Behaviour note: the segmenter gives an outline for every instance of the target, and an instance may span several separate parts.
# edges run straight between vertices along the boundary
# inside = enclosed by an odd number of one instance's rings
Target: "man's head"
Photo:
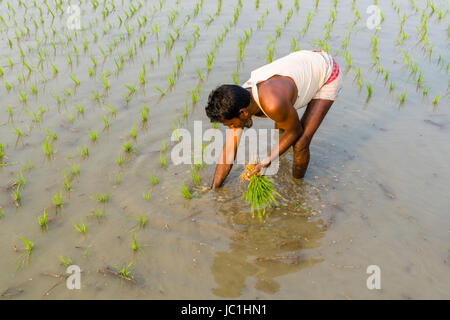
[[[251,115],[249,112],[248,107],[251,101],[251,95],[249,91],[237,85],[221,85],[211,92],[208,99],[208,103],[205,109],[207,115],[212,122],[220,122],[232,128],[236,128],[251,127],[252,123]]]

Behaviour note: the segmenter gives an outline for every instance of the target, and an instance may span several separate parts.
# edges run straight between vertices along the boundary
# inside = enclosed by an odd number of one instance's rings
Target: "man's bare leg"
[[[294,145],[293,148],[294,150],[293,177],[299,179],[304,177],[309,164],[310,156],[309,148],[311,140],[334,101],[330,100],[312,99],[308,105],[302,117],[301,122],[303,129],[303,133]]]

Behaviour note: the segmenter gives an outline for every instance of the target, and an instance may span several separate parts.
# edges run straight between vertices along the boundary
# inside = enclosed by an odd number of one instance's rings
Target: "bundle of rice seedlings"
[[[265,211],[267,207],[271,208],[273,205],[277,205],[278,203],[275,198],[275,196],[282,197],[273,187],[273,181],[269,179],[263,175],[255,174],[250,177],[249,185],[248,183],[247,189],[243,195],[243,197],[251,207],[251,211],[253,216],[254,216],[255,207],[259,218],[262,219],[265,215]],[[245,167],[243,172],[240,177],[241,184],[243,182],[250,172],[254,170],[257,164],[255,163],[248,163]]]

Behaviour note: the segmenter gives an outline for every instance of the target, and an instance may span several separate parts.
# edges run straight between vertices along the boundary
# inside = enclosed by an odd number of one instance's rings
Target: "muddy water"
[[[167,1],[139,8],[126,22],[131,29],[129,37],[117,14],[124,20],[132,3],[115,2],[115,8],[103,21],[101,4],[95,11],[90,4],[81,8],[81,23],[85,30],[69,31],[65,25],[68,15],[50,7],[56,18],[43,8],[44,26],[35,31],[30,15],[39,22],[39,11],[30,4],[28,10],[14,5],[15,15],[3,1],[0,5],[5,24],[1,24],[2,80],[14,85],[11,90],[0,87],[1,104],[12,107],[12,118],[5,107],[0,108],[0,142],[6,147],[0,170],[0,206],[4,213],[0,218],[0,292],[2,299],[109,298],[250,298],[291,299],[450,298],[449,247],[450,113],[448,109],[448,9],[443,1],[433,1],[435,12],[423,1],[416,1],[417,11],[408,0],[380,4],[384,19],[377,33],[380,70],[373,66],[371,40],[376,31],[366,27],[368,1],[358,1],[353,10],[350,2],[337,1],[336,17],[327,44],[344,72],[344,89],[312,141],[310,170],[302,181],[291,179],[292,152],[283,156],[274,184],[285,199],[267,213],[264,223],[253,217],[241,197],[245,186],[238,183],[242,166],[236,166],[222,189],[214,193],[208,190],[214,171],[212,164],[199,170],[201,186],[194,186],[188,165],[174,166],[170,160],[172,122],[185,118],[182,127],[192,129],[194,120],[203,120],[204,129],[212,127],[203,111],[209,91],[219,84],[233,82],[239,37],[253,27],[236,80],[242,83],[253,69],[265,63],[267,37],[276,38],[276,25],[281,27],[274,58],[290,53],[292,36],[296,38],[301,49],[317,49],[335,1],[319,1],[317,9],[314,1],[301,1],[297,11],[294,1],[281,1],[282,9],[273,1],[245,2],[236,21],[216,48],[212,69],[208,73],[205,57],[214,46],[214,39],[233,18],[238,2],[224,3],[216,16],[218,1],[205,1],[195,16],[195,1]],[[58,261],[62,255],[81,267],[81,290],[67,290],[64,279],[66,267]],[[378,265],[381,270],[381,290],[367,290],[367,266]],[[17,173],[22,172],[27,184],[20,187],[21,199],[18,208],[11,198]],[[53,143],[55,154],[48,158],[41,147],[47,136],[45,128],[59,136]],[[176,65],[176,54],[185,56],[173,89],[169,89],[166,79]],[[428,50],[418,36],[423,8],[427,17]],[[132,282],[118,277],[113,266],[123,267],[130,263]],[[164,47],[174,26],[181,33],[169,53]],[[348,44],[352,67],[345,60],[342,42],[349,31],[349,24],[353,24]],[[36,221],[46,207],[49,229],[43,232]],[[35,243],[27,261],[21,240],[19,235]],[[186,184],[195,198],[185,200],[179,191],[181,182]],[[32,70],[30,74],[22,62],[15,31],[20,35],[19,43]],[[122,138],[132,142],[135,150],[127,156],[122,150]],[[51,198],[61,191],[64,205],[55,209]],[[201,87],[197,105],[191,102],[190,88]],[[91,198],[96,193],[109,194],[109,201],[101,204]],[[124,84],[135,84],[136,90],[127,104],[124,95],[129,93]],[[142,123],[139,112],[145,104],[149,109],[148,123]],[[86,223],[86,234],[77,233],[72,223],[79,225],[81,217]],[[100,77],[109,70],[110,90],[105,90]],[[38,124],[29,117],[41,107],[45,110]],[[404,58],[409,49],[411,62],[419,65],[415,74]],[[255,121],[256,128],[272,128],[270,120]],[[121,54],[125,57],[121,70],[117,73],[114,61]],[[146,63],[145,85],[140,85],[137,77]],[[401,43],[400,25],[404,13],[406,39]],[[83,159],[78,150],[82,144],[89,148],[89,157]],[[69,163],[79,164],[80,174],[71,176]],[[88,131],[98,130],[98,142],[91,142]],[[135,253],[131,248],[133,234],[141,247]],[[178,9],[173,25],[168,27],[168,15]],[[73,189],[65,192],[63,182],[65,173]],[[362,89],[355,78],[357,67],[362,71]],[[162,169],[159,161],[161,152],[167,156],[167,165]],[[94,69],[90,56],[96,58],[95,74],[90,78],[88,68]],[[111,115],[103,103],[116,107],[116,115]],[[136,219],[145,215],[147,221],[141,229]],[[373,84],[373,95],[368,99],[366,84]],[[193,45],[186,57],[184,48],[190,38]],[[199,40],[193,41],[194,24],[198,26]],[[138,134],[135,140],[129,135],[134,123]],[[93,99],[91,90],[99,90],[100,102]],[[292,7],[293,15],[284,27],[283,21]],[[84,105],[84,114],[78,114],[74,104]],[[148,178],[150,173],[160,180],[156,186]],[[24,134],[19,139],[13,130],[19,126]],[[120,167],[115,160],[121,153],[125,160]],[[181,112],[186,102],[189,110],[187,119]],[[137,51],[130,57],[128,51],[137,42]],[[71,72],[81,83],[77,87],[70,78]],[[102,218],[91,216],[96,209],[102,210]],[[20,91],[28,94],[25,102],[19,101]],[[159,27],[158,40],[152,30],[156,22]],[[167,90],[162,98],[154,86]],[[144,33],[147,37],[140,47],[138,38]],[[83,51],[83,38],[88,38],[88,49]],[[198,80],[197,68],[204,74],[204,81]],[[65,98],[65,103],[58,104],[54,96]],[[311,11],[310,26],[302,32]],[[140,28],[137,18],[149,20]],[[404,104],[399,101],[402,92],[407,92]],[[266,16],[260,30],[256,21]],[[424,77],[420,85],[416,81],[421,71]],[[442,96],[437,105],[432,102],[436,95]],[[103,116],[111,123],[105,130]],[[37,94],[32,94],[31,85],[36,84]],[[53,75],[51,63],[60,71]],[[72,56],[72,66],[68,65],[67,56]],[[355,23],[356,9],[361,17]],[[39,63],[38,49],[44,57]],[[188,13],[191,20],[182,24]],[[396,87],[389,91],[390,80]],[[209,14],[215,19],[208,25]],[[155,46],[160,45],[160,59]],[[163,139],[168,147],[163,153]],[[150,192],[148,201],[142,194]],[[25,15],[28,23],[21,23]]]

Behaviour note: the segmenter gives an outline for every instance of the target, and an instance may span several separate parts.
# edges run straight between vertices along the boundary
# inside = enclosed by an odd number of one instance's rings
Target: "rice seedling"
[[[103,194],[95,193],[94,195],[90,197],[90,198],[99,202],[105,202],[109,201],[109,194],[107,193]]]
[[[119,276],[127,280],[132,280],[132,278],[130,278],[130,271],[129,269],[133,263],[134,262],[130,262],[127,266],[125,266],[121,269],[115,265],[114,267],[115,267],[117,271]]]
[[[141,109],[140,114],[142,122],[147,122],[148,120],[148,112],[149,110],[145,105],[142,110]]]
[[[35,85],[36,84],[32,84],[32,86],[30,88],[31,92],[36,95],[37,93],[37,89]]]
[[[67,267],[73,264],[72,260],[70,258],[66,258],[62,256],[61,257],[60,255],[59,260],[65,267]]]
[[[198,77],[200,81],[203,81],[204,77],[204,76],[203,74],[199,68],[197,68],[196,71]]]
[[[18,136],[16,137],[19,138],[23,136],[24,134],[19,125],[18,127],[14,127],[14,134]]]
[[[56,208],[61,207],[63,206],[62,195],[61,191],[58,196],[57,192],[56,194],[55,192],[54,195],[52,199],[52,201],[54,205]]]
[[[150,198],[150,191],[146,192],[143,192],[143,200],[149,200]]]
[[[130,95],[135,93],[136,91],[135,87],[131,85],[124,84],[124,85],[129,91],[129,93]]]
[[[42,145],[44,152],[47,156],[51,156],[54,152],[52,143],[50,141],[48,136],[45,141],[44,141]]]
[[[53,140],[57,140],[57,136],[56,133],[54,133],[46,129],[42,129],[47,132],[47,138],[52,138]]]
[[[48,220],[47,219],[46,211],[47,210],[43,209],[43,213],[42,215],[37,217],[37,219],[39,226],[43,229],[47,230],[48,228],[48,223],[47,225]]]
[[[405,102],[406,97],[406,93],[405,91],[400,94],[399,99],[401,104]]]
[[[104,105],[107,109],[111,115],[111,116],[115,117],[117,113],[116,109],[113,107],[105,103],[104,104]]]
[[[87,158],[89,155],[89,151],[87,146],[85,144],[84,146],[82,145],[79,150],[80,154],[83,158]]]
[[[190,92],[192,103],[194,105],[196,104],[198,100],[198,96],[197,92],[195,92],[191,87]]]
[[[395,86],[395,85],[391,80],[389,87],[390,91],[394,90]]]
[[[102,218],[103,216],[103,214],[101,210],[100,209],[96,209],[92,214],[89,215],[92,216],[93,216],[97,218],[98,219]]]
[[[174,77],[171,75],[169,75],[166,80],[167,80],[167,81],[169,85],[169,87],[173,87],[175,84]]]
[[[34,243],[31,241],[27,240],[24,238],[20,236],[17,236],[21,239],[25,246],[23,249],[24,250],[28,253],[26,254],[31,254],[32,251],[34,247]]]
[[[98,101],[100,101],[100,97],[99,92],[98,90],[95,91],[91,90],[93,100]]]
[[[104,115],[102,118],[102,120],[104,124],[104,128],[106,129],[110,127],[110,123],[109,122]]]
[[[434,99],[433,102],[434,105],[437,105],[438,104],[440,99],[441,99],[441,96],[438,94],[437,94]]]
[[[76,104],[75,103],[75,107],[76,109],[79,114],[84,114],[84,106],[83,106]]]
[[[133,124],[133,126],[131,130],[129,132],[131,136],[132,136],[135,140],[137,136],[136,127],[135,129],[135,124]]]
[[[162,89],[157,86],[154,86],[155,89],[159,92],[162,97],[163,95],[164,97],[165,93]]]
[[[92,142],[96,142],[98,139],[98,134],[96,130],[91,131],[89,132],[89,136]]]
[[[161,167],[162,168],[166,167],[167,163],[166,165],[166,159],[165,155],[161,152],[160,151],[159,162],[159,163]]]
[[[105,88],[105,89],[109,89],[110,87],[110,83],[106,77],[105,73],[101,79],[102,83]]]
[[[183,185],[182,183],[180,193],[182,194],[185,199],[192,199],[192,196],[189,190],[184,183]]]
[[[127,141],[124,139],[122,143],[122,150],[127,153],[134,151],[133,146],[131,142]]]
[[[79,86],[80,85],[80,81],[72,74],[70,74],[70,77],[73,82],[74,82],[75,86]]]
[[[371,97],[373,92],[373,88],[371,84],[368,84],[366,85],[368,96],[369,99]]]
[[[5,79],[4,82],[5,87],[8,91],[11,90],[12,86],[13,85],[10,85]]]
[[[10,119],[14,118],[13,117],[13,112],[11,106],[9,106],[3,105],[3,107],[7,110],[9,118]]]
[[[138,228],[141,229],[145,228],[147,222],[147,218],[144,216],[142,216],[137,219],[138,224]]]
[[[18,88],[19,94],[19,100],[23,102],[24,104],[27,100],[27,95],[24,93],[19,89]]]
[[[72,188],[68,180],[66,175],[64,173],[64,179],[63,181],[64,187],[66,191],[70,191]]]
[[[5,154],[4,149],[4,145],[0,143],[0,161],[4,156]]]
[[[20,186],[25,186],[26,184],[26,180],[23,176],[23,174],[21,170],[19,173],[16,173],[16,179],[14,179],[14,181],[15,185]]]
[[[150,174],[149,177],[149,178],[153,185],[159,184],[158,183],[159,181],[158,180],[154,175]]]
[[[79,167],[80,166],[74,163],[70,164],[69,162],[69,164],[71,167],[71,169],[65,170],[75,176],[76,174],[77,176],[80,172]]]
[[[430,89],[429,87],[424,87],[422,92],[424,96],[428,95],[428,93]]]
[[[81,218],[80,221],[80,226],[76,225],[73,221],[72,223],[74,227],[78,233],[82,233],[85,234],[86,232],[86,228],[85,224],[83,220],[83,218]]]
[[[119,155],[117,159],[115,160],[118,165],[121,166],[123,163],[123,159],[122,155]]]
[[[194,166],[191,163],[191,172],[192,180],[198,185],[200,185],[200,179],[198,174]]]
[[[133,250],[133,251],[137,251],[137,250],[142,247],[137,243],[136,235],[134,233],[132,241],[132,246],[131,246]]]
[[[21,199],[20,186],[16,186],[18,187],[14,190],[13,188],[11,195],[14,202],[17,207],[20,205],[21,201]]]

